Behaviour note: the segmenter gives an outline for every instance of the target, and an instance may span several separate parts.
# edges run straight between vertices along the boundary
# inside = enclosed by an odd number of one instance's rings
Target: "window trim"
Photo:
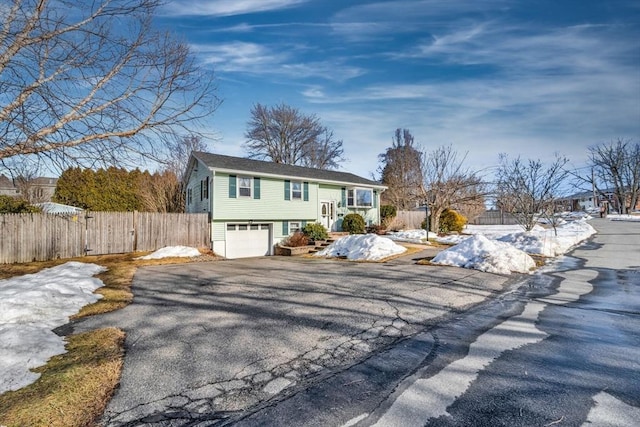
[[[288,224],[288,228],[289,234],[291,234],[298,231],[302,231],[303,227],[302,225],[302,221],[289,221]],[[297,224],[297,225],[295,228],[294,225]]]
[[[254,194],[254,181],[253,177],[247,176],[237,176],[237,186],[236,184],[237,190],[237,197],[240,198],[252,199]],[[241,189],[248,189],[249,193],[250,194],[246,195],[241,194]],[[241,185],[243,179],[244,180],[249,180],[249,181],[247,186],[245,186]]]
[[[373,189],[369,188],[359,187],[351,187],[347,189],[346,196],[347,207],[352,208],[373,208],[374,204],[374,199],[375,195]],[[358,204],[358,191],[366,191],[371,195],[370,200],[370,204],[366,205],[362,205]]]
[[[303,200],[304,188],[304,183],[301,181],[296,180],[294,181],[290,181],[291,187],[290,197],[292,201],[301,201]],[[293,195],[297,193],[298,193],[298,190],[294,190],[294,185],[299,183],[299,197],[295,196]]]

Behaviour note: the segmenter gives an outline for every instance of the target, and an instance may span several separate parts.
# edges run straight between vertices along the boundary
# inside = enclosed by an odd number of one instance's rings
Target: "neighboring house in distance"
[[[565,199],[569,201],[570,205],[570,209],[575,211],[582,210],[590,212],[597,212],[602,205],[610,212],[615,212],[619,210],[618,202],[613,189],[604,189],[606,190],[599,191],[596,198],[594,198],[594,191],[588,191],[575,194]],[[640,209],[640,200],[638,200],[637,205],[630,210],[636,210]]]
[[[42,177],[33,178],[28,180],[18,178],[15,181],[3,175],[0,175],[0,195],[5,195],[22,198],[31,203],[41,203],[51,201],[54,194],[58,178]]]
[[[15,186],[12,180],[3,175],[0,174],[0,195],[15,197],[19,197],[19,191]]]
[[[55,192],[58,179],[49,177],[38,177],[19,183],[18,186],[22,197],[31,203],[42,203],[51,201]]]
[[[319,222],[331,231],[341,231],[342,218],[349,213],[358,213],[370,224],[379,224],[380,195],[387,187],[350,173],[309,168],[201,152],[192,152],[185,177],[186,193],[186,213],[209,213],[211,221],[212,248],[217,254],[230,258],[271,255],[274,251],[274,246],[293,232],[302,228],[309,222]]]

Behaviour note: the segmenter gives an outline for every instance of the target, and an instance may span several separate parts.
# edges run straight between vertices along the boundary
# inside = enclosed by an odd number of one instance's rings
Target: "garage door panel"
[[[270,231],[271,227],[269,224],[228,224],[226,233],[226,254],[227,258],[238,258],[262,256],[270,255],[271,247]]]

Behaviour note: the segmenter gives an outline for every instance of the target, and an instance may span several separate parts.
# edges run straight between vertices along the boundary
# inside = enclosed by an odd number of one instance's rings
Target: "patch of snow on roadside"
[[[201,255],[198,249],[192,247],[182,246],[168,246],[160,249],[148,255],[136,258],[145,260],[166,258],[171,257],[195,257]]]
[[[76,262],[69,262],[61,265],[43,270],[37,273],[0,280],[0,394],[10,390],[16,390],[36,381],[40,375],[29,370],[43,365],[52,357],[65,352],[65,343],[63,338],[55,334],[52,330],[67,323],[70,316],[78,312],[80,308],[98,300],[101,296],[92,292],[103,285],[102,281],[92,276],[107,269],[95,264]]]
[[[491,273],[506,274],[513,272],[528,273],[535,267],[535,263],[529,255],[507,243],[491,240],[482,235],[475,235],[454,246],[441,252],[431,261],[433,264],[448,265],[474,269]]]
[[[636,222],[640,222],[640,215],[632,215],[612,214],[608,214],[606,218],[612,221],[625,221]]]
[[[374,261],[405,252],[407,249],[397,244],[390,239],[371,234],[365,235],[351,235],[340,238],[321,251],[317,252],[314,256],[327,257],[345,257],[350,260],[369,260]]]

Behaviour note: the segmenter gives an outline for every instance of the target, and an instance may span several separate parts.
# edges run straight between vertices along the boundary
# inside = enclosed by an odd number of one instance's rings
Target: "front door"
[[[335,213],[334,202],[327,201],[323,201],[320,206],[321,216],[321,224],[329,231],[333,231],[332,228],[334,221]]]

